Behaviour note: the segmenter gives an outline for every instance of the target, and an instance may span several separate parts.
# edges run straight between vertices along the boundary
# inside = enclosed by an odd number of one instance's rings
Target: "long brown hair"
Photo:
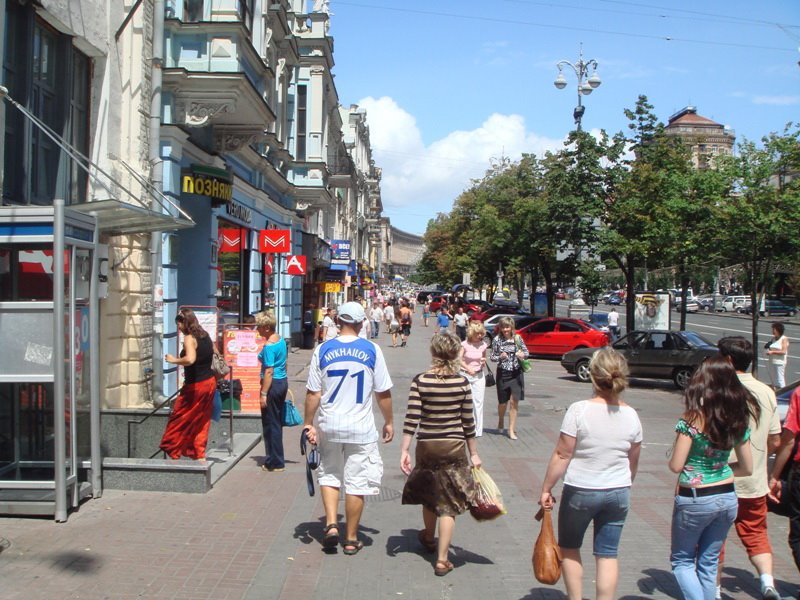
[[[181,308],[178,313],[175,319],[176,323],[182,323],[186,329],[188,333],[197,339],[207,337],[208,333],[201,327],[193,310],[186,308]]]
[[[757,422],[760,417],[760,407],[754,397],[740,381],[733,366],[723,356],[716,356],[708,359],[698,367],[685,391],[685,403],[688,421],[692,424],[702,420],[702,430],[713,447],[724,450],[728,450],[741,441],[748,426],[751,414]]]

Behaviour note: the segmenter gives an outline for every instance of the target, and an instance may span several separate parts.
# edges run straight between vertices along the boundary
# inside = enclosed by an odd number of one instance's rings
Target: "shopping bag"
[[[293,402],[293,396],[289,390],[289,397],[284,401],[283,422],[283,426],[291,427],[303,424],[303,418]]]
[[[214,422],[219,422],[221,417],[222,409],[222,398],[219,390],[215,390],[212,406],[212,413],[211,417]]]
[[[477,489],[475,499],[470,507],[470,513],[477,521],[484,521],[491,520],[508,513],[505,508],[500,490],[485,469],[472,467],[472,473]]]
[[[534,575],[538,582],[553,586],[560,579],[561,571],[561,553],[554,534],[550,509],[541,508],[535,517],[537,521],[542,521],[542,526],[534,546],[532,560]]]
[[[532,366],[531,361],[528,359],[522,359],[520,362],[521,368],[523,372],[527,372],[531,370]]]

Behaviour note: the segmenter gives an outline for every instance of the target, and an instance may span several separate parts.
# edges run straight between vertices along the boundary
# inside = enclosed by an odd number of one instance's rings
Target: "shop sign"
[[[183,194],[193,194],[208,197],[213,201],[219,203],[232,201],[233,181],[231,174],[222,169],[200,165],[193,165],[189,168],[181,171],[181,189]]]
[[[226,214],[248,224],[252,223],[252,210],[249,208],[239,203],[233,201],[226,204]]]
[[[240,252],[243,248],[243,234],[244,230],[240,228],[220,228],[218,232],[218,238],[219,252],[221,253]]]
[[[306,256],[300,255],[293,255],[288,257],[287,262],[287,274],[292,275],[305,275],[307,271],[306,264],[307,266]]]
[[[340,293],[342,288],[342,284],[337,282],[327,282],[323,284],[323,293]]]
[[[347,268],[350,264],[351,256],[351,240],[331,240],[331,246],[332,256],[331,261],[331,265],[343,265]]]
[[[262,253],[286,253],[290,252],[291,234],[291,230],[275,229],[269,229],[259,231],[259,251]]]

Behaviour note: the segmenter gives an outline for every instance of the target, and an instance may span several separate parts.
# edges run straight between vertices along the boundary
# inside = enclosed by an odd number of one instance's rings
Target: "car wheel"
[[[794,317],[795,313],[796,314],[794,310],[791,310],[787,312],[789,317]]]
[[[689,368],[682,367],[675,370],[673,376],[673,380],[676,386],[680,389],[684,389],[687,387],[693,373],[693,369]]]
[[[736,313],[741,314],[742,314],[743,310],[741,307],[737,307],[735,310]]]
[[[591,380],[589,366],[589,359],[583,359],[578,362],[575,367],[575,373],[578,380],[585,383],[589,383]]]

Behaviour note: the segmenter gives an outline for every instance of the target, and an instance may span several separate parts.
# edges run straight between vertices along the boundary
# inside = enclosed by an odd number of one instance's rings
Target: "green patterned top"
[[[679,476],[679,485],[694,487],[707,485],[728,479],[733,475],[732,470],[728,463],[731,450],[724,450],[713,447],[705,434],[681,418],[674,429],[679,433],[692,437],[692,445],[685,464]],[[747,429],[740,443],[747,441],[750,436],[750,430]]]

